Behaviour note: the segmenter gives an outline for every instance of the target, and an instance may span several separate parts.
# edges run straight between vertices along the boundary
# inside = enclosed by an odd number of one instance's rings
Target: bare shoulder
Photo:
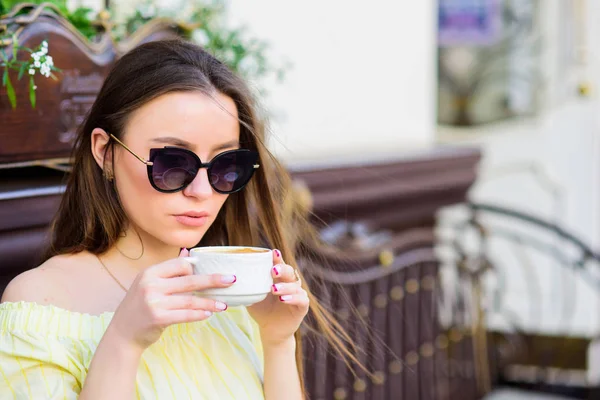
[[[1,302],[16,302],[20,301],[33,302],[40,304],[46,305],[50,304],[59,306],[68,307],[72,301],[71,296],[72,288],[78,279],[83,265],[85,265],[86,254],[81,253],[70,255],[60,255],[52,257],[41,265],[37,267],[22,273],[13,279],[6,288],[2,296]]]

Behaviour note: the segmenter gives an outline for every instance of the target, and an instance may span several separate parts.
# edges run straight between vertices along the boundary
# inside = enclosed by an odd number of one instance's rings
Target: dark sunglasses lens
[[[250,151],[235,151],[217,156],[212,162],[212,166],[209,172],[209,178],[212,185],[218,191],[226,193],[238,191],[248,183],[254,172],[254,166],[258,157],[257,153]]]
[[[193,155],[179,149],[161,149],[157,151],[152,159],[153,164],[152,169],[152,178],[155,186],[162,190],[168,191],[172,191],[180,189],[192,182],[196,175],[199,167],[197,161]]]

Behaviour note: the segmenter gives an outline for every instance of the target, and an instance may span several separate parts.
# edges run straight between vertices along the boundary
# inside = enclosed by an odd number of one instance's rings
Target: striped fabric
[[[137,375],[136,395],[138,399],[263,399],[262,381],[263,359],[257,327],[244,307],[236,307],[215,315],[206,321],[169,326],[159,340],[144,352]],[[0,399],[76,399],[81,389],[94,352],[113,315],[108,313],[97,316],[72,312],[52,306],[45,306],[27,302],[0,304]]]

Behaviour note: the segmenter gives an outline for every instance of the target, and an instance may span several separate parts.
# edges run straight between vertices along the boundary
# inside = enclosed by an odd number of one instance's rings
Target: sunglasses
[[[183,190],[193,181],[202,167],[207,169],[210,185],[217,192],[223,194],[229,194],[237,192],[243,189],[252,177],[255,169],[259,168],[257,152],[246,149],[239,149],[226,151],[217,155],[208,163],[203,163],[195,153],[187,149],[168,146],[161,148],[151,148],[149,160],[145,160],[130,149],[114,135],[109,136],[130,153],[147,166],[148,177],[151,184],[158,192],[171,193]]]

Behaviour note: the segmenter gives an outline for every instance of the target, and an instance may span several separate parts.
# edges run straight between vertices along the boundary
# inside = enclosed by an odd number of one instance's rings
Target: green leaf
[[[91,21],[95,18],[89,15],[94,11],[90,8],[84,7],[80,7],[72,11],[65,9],[64,15],[79,32],[89,39],[91,39],[97,35],[97,31]]]
[[[36,100],[35,83],[32,75],[30,78],[29,91],[29,95],[30,101],[32,108],[35,108],[36,106]]]
[[[16,107],[16,96],[14,88],[12,85],[11,81],[9,76],[7,74],[6,85],[7,95],[12,108],[15,109]]]
[[[5,68],[2,79],[2,85],[5,86],[6,86],[6,84],[8,77],[8,68]]]
[[[25,71],[28,67],[29,66],[28,63],[23,63],[19,69],[18,78],[18,80],[21,80]]]
[[[16,35],[17,34],[13,34],[12,39],[13,39],[12,48],[12,54],[13,60],[15,60],[17,59],[18,43],[18,39]]]

